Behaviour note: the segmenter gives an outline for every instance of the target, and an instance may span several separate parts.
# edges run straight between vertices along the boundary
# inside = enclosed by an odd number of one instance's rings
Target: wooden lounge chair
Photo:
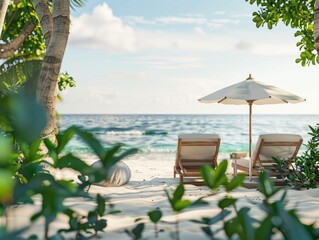
[[[253,175],[257,175],[264,170],[268,171],[271,176],[276,176],[273,164],[274,164],[273,157],[280,159],[287,159],[290,166],[292,164],[298,152],[303,141],[302,137],[300,135],[292,134],[263,134],[259,136],[252,158],[243,158],[237,159],[231,164],[234,170],[234,174],[237,175],[238,170],[249,174],[249,180],[251,181]]]
[[[213,134],[183,134],[178,136],[178,144],[177,148],[176,159],[174,169],[174,179],[177,173],[180,177],[180,183],[184,183],[184,177],[200,177],[200,170],[201,166],[206,164],[210,165],[214,167],[217,166],[217,159],[220,143],[220,139],[219,135]],[[186,182],[189,183],[196,183],[194,182]]]

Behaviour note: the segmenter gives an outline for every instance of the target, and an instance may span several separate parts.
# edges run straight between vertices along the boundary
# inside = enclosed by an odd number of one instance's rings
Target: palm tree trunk
[[[47,47],[42,66],[39,79],[37,86],[37,98],[40,103],[44,106],[47,112],[48,121],[47,125],[42,134],[43,137],[53,137],[57,132],[55,120],[55,116],[57,93],[57,82],[64,54],[68,39],[69,34],[70,18],[70,11],[69,0],[53,0],[53,13],[52,11],[53,27],[52,34]],[[45,22],[40,24],[45,24],[51,21],[43,21]],[[48,26],[41,27],[47,29]]]
[[[4,0],[0,1],[0,35],[1,37],[4,22],[6,13],[10,2],[10,0]]]
[[[316,48],[318,55],[319,53],[319,0],[317,0],[315,1],[314,10],[314,38],[315,50]]]

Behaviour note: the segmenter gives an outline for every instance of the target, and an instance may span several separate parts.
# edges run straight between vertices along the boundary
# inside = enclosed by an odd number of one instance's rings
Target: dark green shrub
[[[297,157],[296,160],[296,167],[301,179],[300,178],[301,183],[301,187],[312,188],[317,187],[319,183],[319,125],[318,123],[315,127],[309,126],[310,132],[307,133],[312,137],[310,139],[305,145],[307,149],[306,150],[302,155]]]
[[[296,157],[295,166],[288,163],[288,160],[285,159],[273,158],[275,162],[274,166],[280,178],[284,179],[289,186],[297,189],[306,188],[314,188],[318,187],[319,181],[319,123],[315,127],[309,126],[310,130],[309,134],[311,137],[309,141],[304,145],[306,148],[302,155]]]

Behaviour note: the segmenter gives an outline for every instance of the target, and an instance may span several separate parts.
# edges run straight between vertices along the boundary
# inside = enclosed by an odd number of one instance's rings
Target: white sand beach
[[[131,239],[124,231],[124,229],[131,229],[137,224],[134,219],[141,218],[145,219],[141,221],[146,223],[143,237],[150,239],[155,239],[153,225],[149,220],[147,216],[148,212],[156,208],[160,208],[164,215],[162,219],[164,222],[159,224],[159,239],[173,239],[172,235],[175,230],[174,224],[176,217],[172,211],[165,195],[163,189],[169,187],[175,188],[179,182],[178,178],[174,179],[173,175],[174,155],[157,155],[155,159],[141,159],[135,160],[133,156],[125,161],[131,169],[132,177],[128,184],[120,187],[110,187],[92,186],[90,190],[91,194],[101,193],[103,196],[111,198],[111,203],[114,204],[114,209],[121,210],[121,213],[106,216],[107,222],[107,227],[104,233],[100,233],[98,239]],[[201,225],[188,221],[192,219],[199,219],[202,217],[212,217],[219,213],[218,202],[225,194],[221,189],[217,194],[206,199],[210,203],[207,206],[189,209],[179,215],[180,225],[180,239],[207,239],[200,229]],[[300,191],[288,190],[288,208],[296,208],[303,222],[308,223],[316,222],[319,218],[319,189],[313,189]],[[232,196],[239,199],[238,204],[239,208],[245,206],[250,207],[252,216],[257,217],[262,217],[262,211],[258,208],[258,204],[262,201],[262,195],[255,189],[247,189],[242,187],[233,192]],[[29,218],[35,211],[39,209],[40,199],[38,199],[36,205],[30,205],[14,208],[11,212],[9,219],[9,226],[13,229],[17,229],[22,226],[30,225]],[[210,190],[204,186],[185,185],[186,190],[185,194],[185,198],[193,200],[210,193]],[[80,212],[91,210],[95,203],[89,200],[77,199],[71,199],[64,203],[70,205]],[[33,224],[29,230],[22,235],[26,236],[34,233],[43,236],[43,219]],[[52,224],[51,233],[53,233],[59,229],[67,226],[67,217],[61,216]],[[69,171],[62,171],[58,177],[66,177],[71,178],[76,177],[76,174]],[[67,239],[73,239],[74,233],[67,235]],[[215,230],[222,225],[212,225]],[[95,161],[94,159],[86,160],[91,163]],[[222,233],[217,236],[223,238]]]

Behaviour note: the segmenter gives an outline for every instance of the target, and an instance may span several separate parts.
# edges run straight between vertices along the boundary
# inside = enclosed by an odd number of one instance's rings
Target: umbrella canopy
[[[198,99],[199,102],[204,103],[216,103],[236,105],[242,105],[246,104],[249,105],[249,156],[251,156],[251,148],[252,138],[251,134],[252,126],[252,105],[254,104],[261,105],[270,104],[293,103],[305,102],[305,99],[298,96],[287,91],[281,89],[274,86],[268,85],[258,81],[255,81],[250,74],[246,80],[222,89],[208,95],[202,98]]]

